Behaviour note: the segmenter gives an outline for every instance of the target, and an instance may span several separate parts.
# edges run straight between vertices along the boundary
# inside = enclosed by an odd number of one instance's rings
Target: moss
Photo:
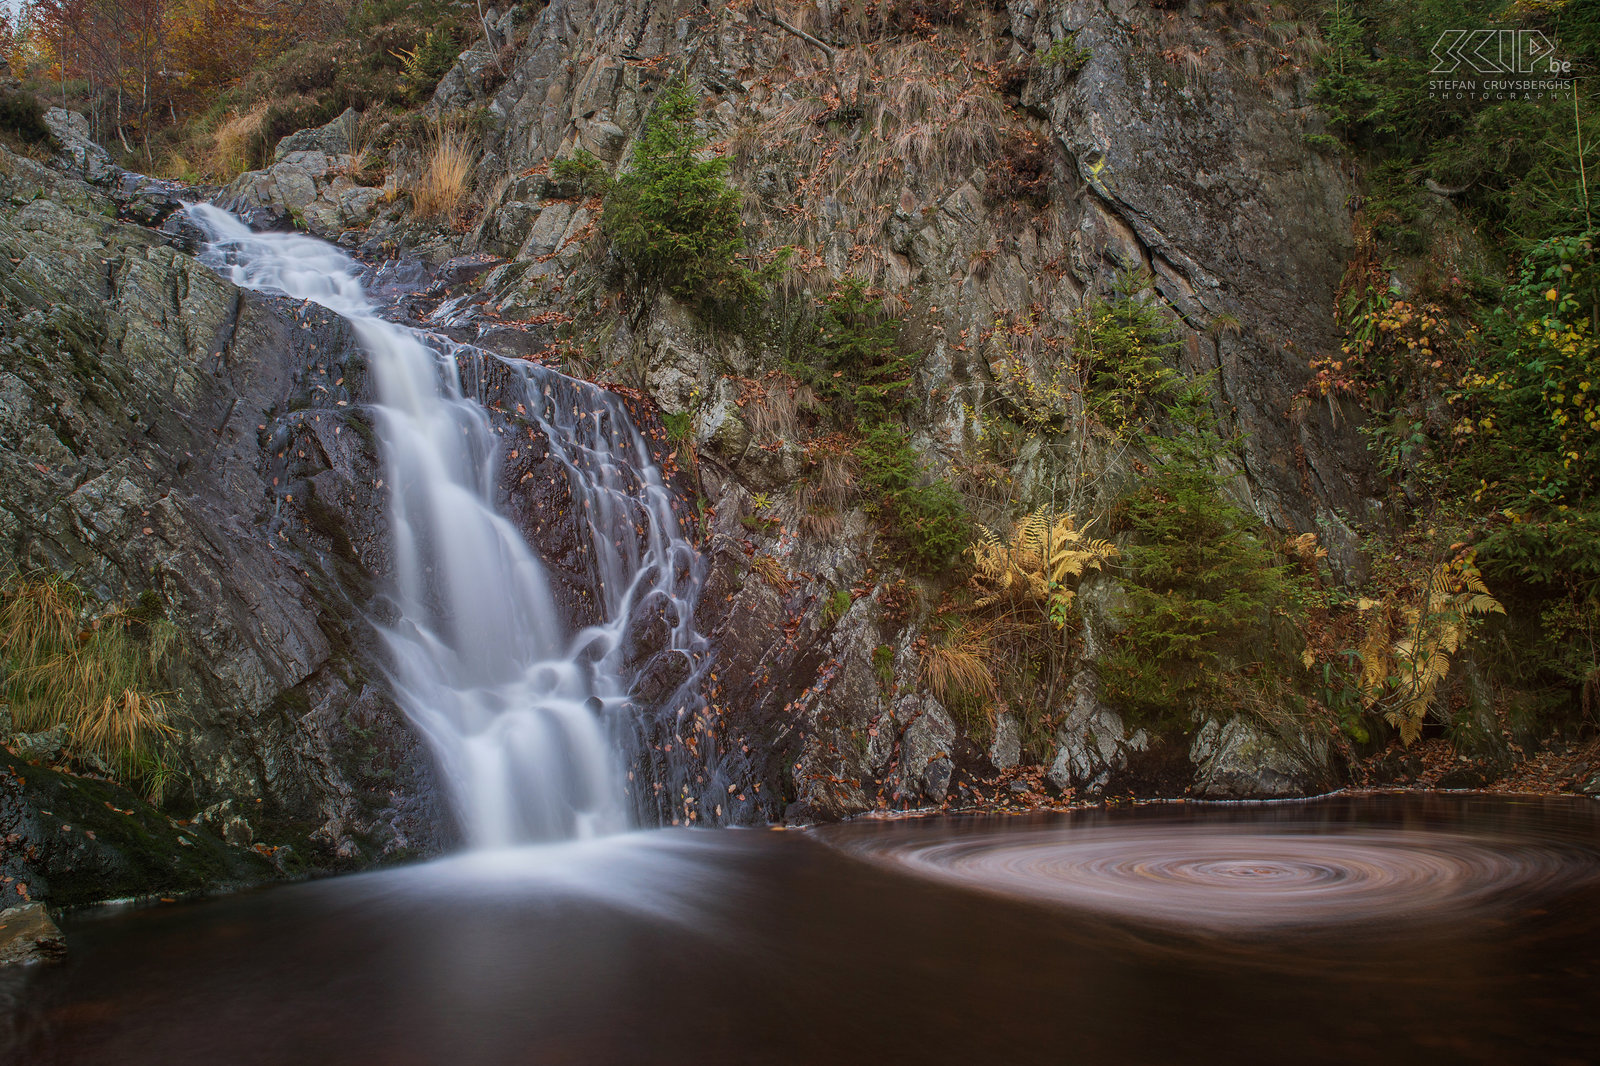
[[[876,646],[872,654],[873,666],[881,686],[885,692],[892,692],[895,681],[893,648],[888,644]]]

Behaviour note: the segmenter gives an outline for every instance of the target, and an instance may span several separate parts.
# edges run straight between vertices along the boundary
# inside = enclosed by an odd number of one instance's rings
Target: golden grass
[[[434,218],[444,215],[455,216],[467,201],[476,152],[473,140],[464,129],[441,123],[434,126],[425,145],[422,173],[410,189],[413,215],[420,218]]]
[[[992,633],[987,625],[960,624],[947,631],[943,643],[923,645],[921,670],[923,682],[941,703],[948,704],[956,698],[993,700],[996,690],[995,680],[989,665],[993,657]]]
[[[163,757],[164,740],[173,733],[163,695],[155,691],[160,668],[177,634],[169,622],[119,608],[88,619],[88,605],[82,591],[58,575],[13,575],[0,585],[0,647],[9,670],[4,687],[17,731],[36,732],[67,724],[70,751],[78,757],[96,756],[128,783],[141,783],[152,800],[157,800],[169,772]]]
[[[211,136],[211,143],[201,163],[207,176],[218,181],[229,181],[249,169],[253,161],[252,153],[263,134],[266,119],[271,106],[269,102],[261,102],[246,111],[236,111],[217,125]]]
[[[772,555],[763,554],[755,556],[751,561],[752,570],[764,579],[781,595],[785,595],[794,587],[794,582],[788,575],[780,561]]]
[[[778,53],[792,70],[782,93],[756,102],[760,115],[736,130],[725,145],[737,175],[751,175],[776,163],[797,176],[793,197],[785,196],[773,223],[773,240],[825,249],[844,258],[846,268],[874,283],[887,267],[880,240],[883,226],[893,210],[915,211],[930,207],[974,172],[987,167],[1018,120],[978,69],[970,52],[919,38],[841,48],[833,68],[823,65],[816,51],[788,38]],[[847,232],[839,226],[838,205],[849,205],[852,226]],[[804,255],[797,256],[791,269],[804,269],[808,264]]]

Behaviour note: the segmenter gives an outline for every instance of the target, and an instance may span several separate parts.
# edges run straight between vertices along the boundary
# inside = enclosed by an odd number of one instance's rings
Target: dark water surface
[[[69,962],[0,977],[0,1061],[47,1064],[901,1063],[1596,1063],[1600,1052],[1600,804],[1584,800],[1397,795],[1256,806],[1168,806],[1056,816],[861,823],[812,832],[660,831],[590,843],[486,854],[195,903],[68,919]]]

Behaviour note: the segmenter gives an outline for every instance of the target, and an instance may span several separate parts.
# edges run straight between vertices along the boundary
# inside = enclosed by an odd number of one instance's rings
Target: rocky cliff
[[[803,320],[845,274],[881,287],[919,358],[909,432],[927,476],[955,483],[976,520],[996,527],[1042,504],[1100,516],[1152,461],[1138,446],[1108,451],[1066,417],[1039,416],[1036,397],[1059,388],[1075,311],[1133,277],[1171,323],[1180,371],[1212,380],[1212,413],[1244,443],[1222,466],[1229,494],[1273,530],[1317,533],[1341,575],[1358,570],[1354,529],[1376,514],[1376,490],[1352,415],[1332,403],[1289,415],[1311,357],[1337,347],[1332,301],[1350,248],[1350,175],[1305,144],[1318,125],[1303,76],[1282,70],[1276,46],[1218,14],[1179,15],[1128,2],[893,5],[872,16],[824,3],[796,14],[756,5],[558,0],[489,19],[510,52],[469,49],[437,88],[433,113],[470,113],[479,136],[477,217],[455,228],[413,217],[395,194],[421,162],[397,147],[385,189],[354,183],[343,166],[356,116],[284,141],[270,170],[248,174],[214,196],[262,225],[294,225],[361,251],[395,313],[488,348],[643,390],[638,417],[680,424],[683,502],[700,510],[710,572],[699,619],[718,656],[704,695],[726,743],[750,748],[763,818],[831,818],[883,807],[1037,802],[1123,787],[1230,797],[1305,793],[1335,780],[1326,743],[1291,727],[1231,713],[1162,736],[1137,726],[1099,697],[1093,658],[1117,627],[1117,582],[1110,573],[1083,582],[1073,668],[986,722],[941,703],[926,684],[926,644],[952,577],[908,572],[859,497],[826,524],[805,521],[806,416],[769,402],[789,355],[781,324]],[[107,603],[153,594],[183,635],[170,678],[182,716],[174,810],[274,862],[334,867],[435,850],[453,835],[418,740],[389,700],[370,636],[386,561],[382,475],[362,412],[367,374],[344,326],[324,310],[238,290],[201,265],[177,207],[184,192],[118,172],[66,125],[67,156],[57,168],[0,155],[0,532],[19,567],[66,573]],[[672,297],[631,292],[598,227],[599,199],[554,179],[549,165],[587,151],[613,173],[624,168],[661,86],[681,76],[699,100],[699,130],[731,162],[753,263],[792,247],[762,329],[729,330]],[[580,570],[561,571],[574,532],[536,517],[560,508],[534,446],[505,464],[507,507],[554,563],[575,619],[585,610]],[[1032,421],[1046,427],[1008,450],[992,445],[999,430]],[[24,794],[6,816],[39,837],[58,831],[22,809]],[[493,362],[480,392],[494,410]]]

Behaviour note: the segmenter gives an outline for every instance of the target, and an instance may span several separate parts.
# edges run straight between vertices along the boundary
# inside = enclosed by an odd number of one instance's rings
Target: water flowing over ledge
[[[470,844],[487,847],[620,832],[633,819],[652,825],[697,808],[706,822],[739,820],[729,787],[740,778],[740,760],[719,752],[698,692],[710,656],[693,619],[705,565],[673,513],[671,495],[641,433],[618,395],[530,362],[509,359],[383,320],[361,284],[359,265],[334,246],[298,234],[258,234],[221,209],[203,205],[190,209],[212,240],[203,259],[243,287],[318,303],[348,320],[369,359],[377,394],[370,410],[385,471],[392,554],[388,605],[379,613],[391,684],[401,708],[430,741]],[[542,441],[567,480],[567,505],[583,540],[578,546],[597,620],[583,626],[561,616],[548,570],[497,500],[503,438],[480,400],[492,381],[504,410],[515,408],[514,428]]]

